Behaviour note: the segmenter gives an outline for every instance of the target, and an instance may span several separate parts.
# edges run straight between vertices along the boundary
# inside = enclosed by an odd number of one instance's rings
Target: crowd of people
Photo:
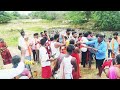
[[[17,68],[18,65],[21,61],[22,56],[23,58],[31,61],[33,59],[35,63],[40,63],[42,72],[41,73],[41,77],[44,79],[49,79],[52,77],[56,79],[79,79],[82,77],[80,68],[82,64],[82,68],[86,68],[86,65],[90,66],[87,68],[92,69],[92,62],[95,58],[96,64],[96,69],[98,69],[97,77],[101,77],[103,71],[104,71],[107,77],[111,79],[119,79],[120,77],[120,65],[119,67],[120,61],[120,37],[119,37],[117,32],[113,33],[113,38],[111,37],[107,39],[105,35],[103,34],[96,34],[96,36],[93,32],[87,31],[89,32],[79,33],[79,34],[73,29],[68,28],[65,33],[57,32],[53,35],[55,36],[49,37],[47,31],[42,32],[33,34],[33,39],[30,39],[28,35],[23,30],[20,32],[21,36],[18,41],[18,48],[21,52],[21,57],[17,55],[12,57],[8,49],[6,44],[2,38],[0,38],[0,51],[4,65],[12,63],[13,64],[13,68]],[[23,76],[27,76],[27,78],[32,78],[32,74],[30,70],[30,66],[29,65],[25,65],[23,72],[18,75],[17,78]]]

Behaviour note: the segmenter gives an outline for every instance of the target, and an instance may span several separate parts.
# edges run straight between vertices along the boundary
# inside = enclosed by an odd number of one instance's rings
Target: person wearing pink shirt
[[[40,41],[38,37],[38,33],[35,33],[34,36],[34,38],[31,42],[32,49],[33,55],[33,57],[34,61],[38,61],[39,63],[39,51],[40,45]]]
[[[110,79],[120,79],[120,54],[116,56],[116,60],[113,62],[108,71],[106,74],[106,76]]]

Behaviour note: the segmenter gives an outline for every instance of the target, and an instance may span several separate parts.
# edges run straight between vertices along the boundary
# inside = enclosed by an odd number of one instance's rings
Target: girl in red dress
[[[80,52],[78,47],[76,46],[75,45],[75,49],[71,55],[72,56],[76,58],[77,67],[77,71],[75,71],[77,72],[73,71],[73,79],[79,79],[81,77],[80,72],[80,65],[79,67],[80,63],[80,53],[79,55]],[[74,45],[75,43],[75,42],[72,38],[70,41],[70,44]]]
[[[3,62],[4,65],[11,64],[12,58],[12,57],[8,49],[7,50],[7,46],[3,39],[1,37],[0,42],[0,52]]]

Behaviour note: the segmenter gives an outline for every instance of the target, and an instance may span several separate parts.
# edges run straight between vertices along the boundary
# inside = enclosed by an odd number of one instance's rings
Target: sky
[[[26,15],[32,12],[33,11],[17,11],[21,14],[22,14]]]
[[[27,15],[33,11],[16,11],[19,12],[20,14]],[[63,13],[67,11],[65,11],[57,11],[57,13]],[[10,12],[14,12],[12,11],[7,11]],[[51,11],[49,12],[53,12],[55,11]]]
[[[16,11],[19,12],[21,14],[27,15],[33,11]],[[10,12],[14,12],[12,11],[7,11]]]

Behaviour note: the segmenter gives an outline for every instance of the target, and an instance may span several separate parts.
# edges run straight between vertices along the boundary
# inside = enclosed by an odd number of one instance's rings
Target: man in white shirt
[[[18,48],[21,52],[21,47],[24,41],[25,32],[23,30],[20,32],[21,36],[18,40]]]
[[[12,79],[17,76],[21,74],[24,70],[25,65],[24,62],[24,58],[25,52],[21,47],[21,60],[17,66],[15,67],[17,68],[6,69],[0,70],[0,79]],[[16,61],[15,60],[15,62],[16,62]]]
[[[87,56],[87,48],[83,46],[87,46],[85,44],[81,44],[82,57],[82,63],[83,67],[85,67]],[[84,43],[88,42],[87,35],[88,37],[88,33],[84,33],[84,38],[83,36],[81,40],[80,41],[80,42],[84,42]]]
[[[54,59],[52,58],[49,59],[49,57],[47,51],[45,47],[46,40],[45,39],[41,39],[40,44],[41,42],[41,46],[39,50],[40,53],[39,54],[41,62],[42,70],[42,78],[46,79],[50,79],[50,78],[52,74],[50,65],[51,65],[50,61]]]

